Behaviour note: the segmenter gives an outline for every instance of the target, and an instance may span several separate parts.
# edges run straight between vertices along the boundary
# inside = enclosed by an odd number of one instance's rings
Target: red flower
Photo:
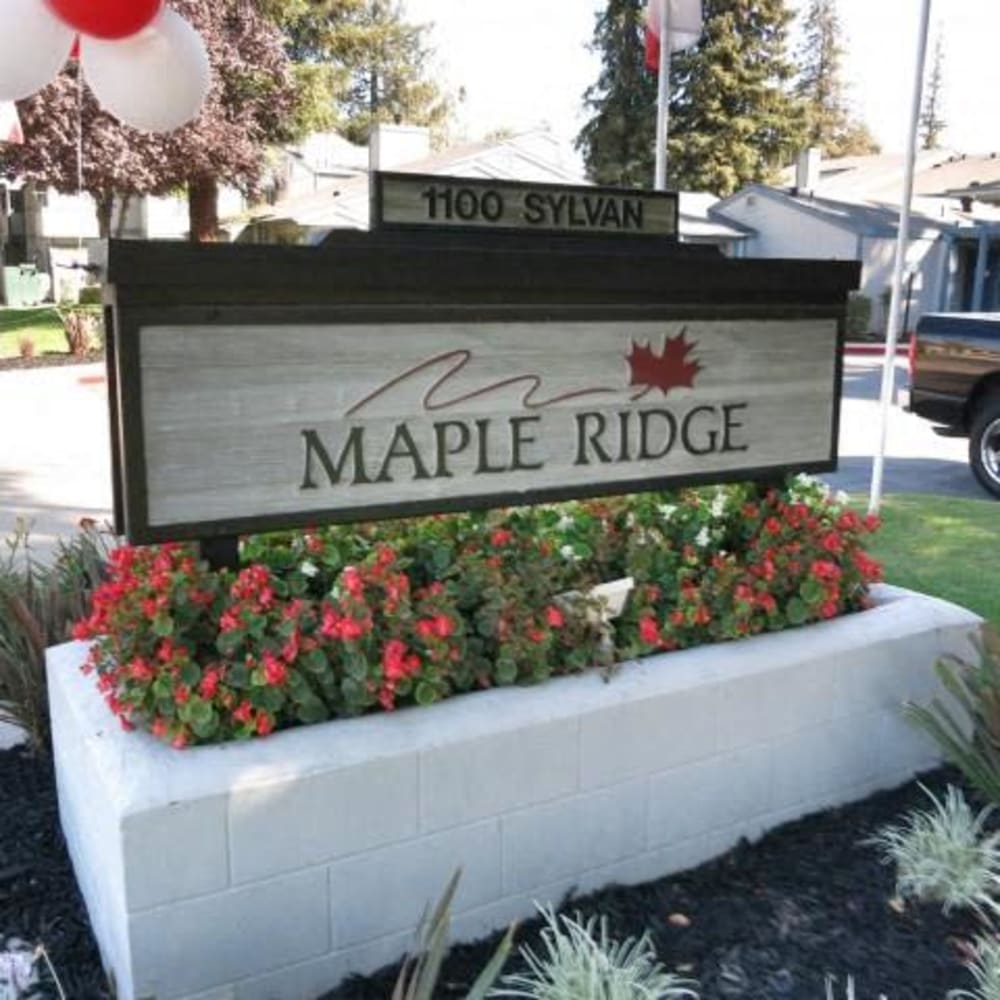
[[[838,534],[832,532],[825,535],[821,541],[821,545],[824,550],[833,554],[838,554],[842,552],[843,548],[842,540]]]
[[[504,529],[496,529],[490,537],[490,542],[495,547],[501,547],[506,545],[513,539],[513,534],[510,530]]]
[[[820,609],[821,618],[828,619],[835,617],[838,613],[838,607],[836,602],[831,600],[823,603]]]
[[[446,638],[454,633],[455,629],[455,624],[451,618],[445,614],[439,613],[433,618],[433,624],[434,634],[440,638]]]
[[[207,700],[211,700],[215,697],[222,675],[222,671],[217,668],[209,668],[205,672],[199,686],[199,693],[201,697]]]
[[[641,618],[639,622],[639,632],[641,641],[648,645],[658,645],[660,642],[660,632],[656,620],[650,615],[646,615]]]
[[[188,743],[188,737],[185,731],[181,729],[174,737],[170,745],[175,749],[184,749]]]
[[[359,598],[363,597],[364,585],[363,580],[359,570],[355,567],[349,566],[342,571],[341,579],[345,588],[352,597]]]
[[[672,611],[669,618],[671,624],[676,627],[680,627],[685,624],[686,620],[684,612],[677,608],[676,610]]]
[[[262,710],[257,714],[255,725],[256,733],[260,736],[265,736],[271,733],[274,729],[274,718],[266,711]]]
[[[191,693],[190,689],[187,685],[179,684],[174,687],[174,699],[179,705],[183,705],[189,701]]]
[[[248,700],[243,700],[237,708],[232,712],[232,716],[235,721],[242,723],[248,723],[252,721],[253,715],[253,708]]]
[[[269,686],[280,686],[286,683],[288,676],[287,668],[283,662],[276,657],[269,651],[265,651],[263,655],[263,666],[266,682]]]
[[[398,639],[392,639],[387,642],[383,650],[382,662],[386,677],[393,681],[403,678],[407,675],[407,648],[405,643]]]
[[[161,739],[168,733],[168,724],[162,717],[158,716],[154,718],[151,727],[151,732],[153,736]]]
[[[545,615],[547,624],[552,628],[556,629],[561,628],[565,625],[565,621],[564,616],[560,609],[550,604],[546,609]]]
[[[812,575],[817,579],[823,581],[836,581],[840,579],[842,574],[840,567],[834,563],[826,560],[817,560],[812,563],[811,570]]]
[[[765,521],[764,528],[765,532],[772,535],[776,535],[780,533],[782,528],[781,523],[776,517],[770,517]]]

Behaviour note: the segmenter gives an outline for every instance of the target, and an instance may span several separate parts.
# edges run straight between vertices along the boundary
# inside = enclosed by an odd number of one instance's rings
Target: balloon
[[[20,100],[29,97],[49,84],[57,75],[65,63],[73,42],[75,31],[60,20],[39,0],[0,0],[0,101]]]
[[[103,41],[84,35],[81,42],[81,62],[85,78],[104,109],[126,124],[146,132],[168,132],[178,128],[198,117],[211,83],[210,65],[204,41],[190,23],[170,8],[164,7],[153,23],[131,38],[115,42]]]
[[[74,61],[79,61],[80,57],[80,38],[78,34],[74,41],[69,58]]]
[[[151,23],[159,13],[164,0],[44,0],[53,12],[65,23],[77,31],[99,38],[111,40],[127,38],[135,34]]]

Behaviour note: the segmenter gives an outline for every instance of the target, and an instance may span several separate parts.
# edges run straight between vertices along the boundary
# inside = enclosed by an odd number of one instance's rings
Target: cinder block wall
[[[966,652],[977,617],[942,601],[881,587],[878,607],[863,614],[770,636],[651,658],[624,666],[608,683],[596,672],[539,686],[469,695],[428,708],[304,728],[250,744],[172,751],[143,734],[124,734],[79,669],[86,647],[72,643],[48,651],[60,816],[105,961],[114,968],[121,999],[309,1000],[352,972],[369,972],[403,954],[426,902],[437,897],[456,866],[462,865],[453,939],[473,939],[532,912],[532,901],[558,901],[568,890],[642,881],[691,866],[789,819],[893,785],[936,762],[935,750],[899,714],[903,699],[927,700],[936,687],[932,664],[944,650]]]

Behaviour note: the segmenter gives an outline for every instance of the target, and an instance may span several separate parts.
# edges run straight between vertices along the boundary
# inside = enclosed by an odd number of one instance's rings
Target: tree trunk
[[[98,224],[99,236],[103,241],[111,237],[114,196],[110,193],[94,194]]]
[[[190,240],[194,242],[212,242],[218,239],[219,233],[218,208],[218,183],[215,177],[208,175],[201,175],[190,180],[188,185]]]
[[[128,213],[132,198],[131,193],[124,193],[121,197],[117,224],[115,228],[115,236],[118,240],[122,238],[125,230]]]

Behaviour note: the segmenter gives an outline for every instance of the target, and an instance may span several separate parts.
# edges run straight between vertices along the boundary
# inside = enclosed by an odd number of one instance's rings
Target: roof
[[[704,192],[694,192],[680,191],[679,196],[679,228],[685,239],[694,240],[743,240],[754,234],[754,230],[732,220],[724,219],[712,210],[719,200],[715,194]]]
[[[878,154],[820,160],[818,193],[828,198],[859,202],[873,201],[897,206],[901,201],[905,158],[903,154]],[[914,192],[916,196],[947,197],[953,189],[965,188],[973,184],[991,184],[1000,181],[1000,154],[965,154],[950,150],[922,150],[917,153],[914,168]],[[797,180],[794,165],[781,173],[781,187],[792,188]]]
[[[752,184],[718,203],[711,212],[714,217],[732,223],[725,213],[734,203],[752,193],[779,201],[810,216],[860,236],[887,238],[896,238],[898,231],[899,207],[892,203],[841,199],[824,196],[801,194],[761,184]],[[985,220],[963,212],[947,199],[924,198],[915,200],[911,216],[910,231],[911,238],[933,238],[946,231],[952,231],[957,227],[972,227]]]

